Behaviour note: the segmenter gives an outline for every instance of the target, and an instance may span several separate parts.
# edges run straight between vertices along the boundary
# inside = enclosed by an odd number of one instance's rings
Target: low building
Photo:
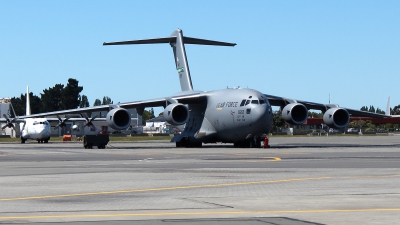
[[[165,133],[166,128],[166,122],[163,116],[159,116],[159,117],[154,118],[146,121],[146,125],[143,128],[143,133]]]

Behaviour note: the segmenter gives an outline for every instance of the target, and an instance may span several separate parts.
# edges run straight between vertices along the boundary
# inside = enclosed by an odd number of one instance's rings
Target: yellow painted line
[[[108,195],[117,194],[132,193],[136,193],[156,191],[160,191],[181,190],[185,189],[206,188],[226,187],[233,186],[248,185],[269,184],[273,183],[294,182],[302,181],[323,180],[330,179],[333,177],[318,177],[314,178],[299,178],[276,180],[267,180],[263,181],[243,182],[229,183],[215,184],[195,185],[185,186],[176,186],[156,188],[147,188],[143,189],[123,190],[116,191],[94,192],[69,194],[38,196],[19,197],[13,198],[4,198],[0,199],[0,201],[12,201],[27,200],[42,199],[57,198],[76,197],[85,196]]]
[[[282,159],[278,157],[262,157],[262,160],[255,160],[250,162],[272,162],[281,161]]]
[[[132,193],[139,193],[148,192],[165,191],[180,190],[202,188],[209,188],[226,187],[248,185],[252,185],[269,184],[290,182],[311,181],[325,180],[332,179],[352,179],[375,178],[385,178],[400,177],[400,174],[395,174],[393,175],[389,175],[355,176],[333,177],[326,177],[304,178],[295,178],[291,179],[271,180],[257,181],[247,182],[237,182],[231,183],[211,184],[197,185],[183,186],[176,186],[156,188],[135,189],[129,190],[108,191],[100,192],[93,192],[70,194],[51,195],[41,196],[29,196],[25,197],[5,198],[0,199],[0,202],[5,201],[14,201],[31,200],[40,199],[61,198],[74,197],[89,196],[110,195]]]
[[[55,215],[38,215],[16,216],[0,216],[0,220],[33,219],[41,219],[80,218],[95,218],[118,217],[150,217],[181,216],[211,215],[242,215],[249,214],[247,215],[262,214],[289,214],[312,213],[344,213],[377,212],[396,212],[400,211],[400,208],[368,208],[364,209],[337,209],[315,210],[272,210],[250,211],[222,211],[218,212],[214,211],[187,212],[172,212],[138,213],[125,213],[103,214],[77,214]]]
[[[281,158],[277,157],[264,157],[262,158],[268,159],[270,159],[265,161],[281,161]]]

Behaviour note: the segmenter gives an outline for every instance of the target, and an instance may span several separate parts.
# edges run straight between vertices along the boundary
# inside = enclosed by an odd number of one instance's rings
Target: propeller
[[[57,117],[59,121],[58,125],[53,128],[56,129],[59,127],[64,127],[66,126],[65,122],[70,119],[70,116],[68,115],[65,117],[67,118],[61,119],[60,116],[57,115]]]
[[[86,122],[81,128],[84,128],[82,127],[87,126],[93,128],[94,130],[98,130],[97,129],[93,124],[92,121],[94,121],[97,116],[96,114],[95,116],[91,118],[87,118],[89,117],[85,114],[87,113],[83,114],[84,118],[85,118]]]
[[[6,128],[6,127],[11,128],[15,130],[14,124],[13,124],[17,118],[13,118],[11,119],[8,115],[4,114],[3,113],[3,117],[5,117],[6,121],[6,125],[5,125],[1,128],[2,130]]]

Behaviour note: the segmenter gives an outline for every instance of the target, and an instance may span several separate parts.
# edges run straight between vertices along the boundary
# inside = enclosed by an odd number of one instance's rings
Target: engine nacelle
[[[331,108],[325,112],[323,116],[323,120],[326,125],[332,128],[335,128],[340,129],[344,128],[348,125],[350,120],[350,116],[346,109],[340,108]]]
[[[167,106],[164,111],[163,114],[165,120],[172,125],[181,125],[186,123],[189,117],[189,112],[188,108],[184,105],[180,103],[175,103]]]
[[[297,103],[292,103],[285,106],[282,111],[282,118],[287,122],[291,124],[297,125],[302,124],[307,120],[308,114],[308,110],[303,104]]]
[[[131,123],[131,118],[130,114],[126,109],[122,108],[115,108],[107,113],[106,119],[108,126],[116,130],[123,130],[129,127]]]

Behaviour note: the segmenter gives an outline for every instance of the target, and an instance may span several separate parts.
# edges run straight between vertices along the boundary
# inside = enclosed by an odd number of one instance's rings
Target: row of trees
[[[57,84],[53,87],[49,87],[48,89],[44,89],[40,96],[40,97],[35,95],[31,92],[29,93],[31,109],[31,113],[34,114],[55,111],[79,108],[90,107],[90,104],[87,96],[80,94],[84,88],[79,85],[79,81],[70,77],[66,85],[61,84]],[[11,98],[11,103],[15,111],[16,116],[20,116],[25,115],[26,111],[26,94],[21,94],[21,97],[15,97]],[[92,106],[98,106],[103,105],[114,104],[110,97],[104,96],[102,100],[96,98]],[[146,121],[155,117],[153,107],[149,110],[144,110],[142,120],[143,125],[145,125]]]
[[[53,87],[49,87],[48,89],[44,89],[40,96],[40,97],[35,95],[31,92],[29,93],[31,110],[32,114],[55,111],[87,107],[90,106],[88,98],[86,95],[81,95],[83,88],[82,86],[79,86],[79,81],[70,77],[66,85],[61,84],[57,84]],[[14,109],[17,116],[25,115],[26,109],[26,95],[22,93],[20,97],[15,97],[11,98],[11,103]],[[106,104],[111,104],[114,102],[108,96],[104,96],[102,102],[100,99],[96,99],[93,105],[96,106]]]
[[[364,106],[359,110],[364,111],[371,112],[381,114],[385,114],[385,111],[382,110],[378,108],[375,110],[374,106],[370,106],[369,108],[366,106]]]

